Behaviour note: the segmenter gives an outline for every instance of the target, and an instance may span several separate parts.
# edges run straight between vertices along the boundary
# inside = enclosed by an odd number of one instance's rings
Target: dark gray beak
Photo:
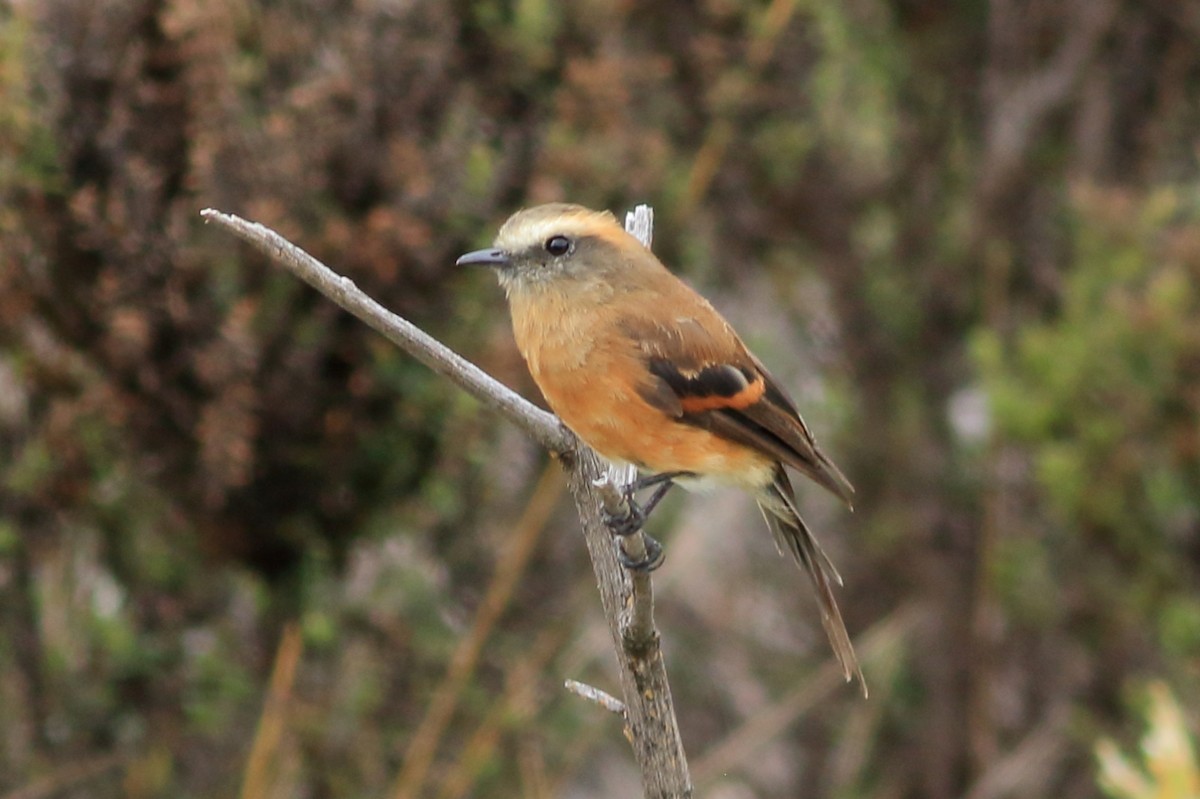
[[[456,262],[456,266],[479,265],[498,267],[503,267],[509,265],[511,258],[507,251],[496,248],[483,249],[467,253],[458,258]]]

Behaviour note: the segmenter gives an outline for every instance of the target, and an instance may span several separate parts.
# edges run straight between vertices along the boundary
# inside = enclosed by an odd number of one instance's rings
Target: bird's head
[[[513,215],[503,224],[491,248],[466,253],[457,260],[458,265],[483,265],[495,268],[501,284],[509,296],[548,288],[566,290],[614,286],[637,270],[639,263],[649,252],[621,227],[611,213],[594,211],[574,204],[553,203],[522,210]]]

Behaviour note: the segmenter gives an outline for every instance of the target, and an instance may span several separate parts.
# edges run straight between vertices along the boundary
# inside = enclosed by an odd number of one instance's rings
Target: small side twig
[[[626,711],[625,704],[610,694],[600,689],[568,678],[563,685],[568,691],[596,704],[608,711],[623,717]]]

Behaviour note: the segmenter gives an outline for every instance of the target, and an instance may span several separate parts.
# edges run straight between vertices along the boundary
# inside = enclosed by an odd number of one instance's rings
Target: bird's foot
[[[665,559],[663,547],[658,541],[642,530],[648,514],[633,496],[634,486],[628,486],[624,493],[624,512],[616,515],[605,510],[603,520],[614,537],[618,539],[627,539],[641,531],[645,552],[641,558],[631,557],[626,551],[624,541],[617,541],[617,556],[619,561],[625,568],[635,572],[648,573],[660,567]]]
[[[641,530],[646,520],[647,515],[633,497],[632,492],[627,488],[624,495],[624,501],[625,511],[620,513],[612,513],[606,510],[603,513],[603,521],[614,536],[627,537],[635,534]]]
[[[642,531],[644,525],[651,511],[656,507],[673,485],[673,479],[692,475],[687,472],[667,472],[634,481],[623,489],[624,512],[617,514],[604,510],[603,521],[615,537],[627,538],[641,531],[644,541],[645,555],[640,558],[629,557],[622,544],[618,544],[618,559],[627,569],[645,573],[651,572],[661,566],[665,559],[662,545],[655,539]],[[635,500],[636,491],[655,486],[655,490],[643,506]]]
[[[640,558],[631,558],[619,543],[617,549],[617,556],[620,563],[627,569],[634,572],[649,573],[659,568],[665,562],[665,553],[661,544],[651,536],[643,532],[642,537],[644,541],[645,555]]]

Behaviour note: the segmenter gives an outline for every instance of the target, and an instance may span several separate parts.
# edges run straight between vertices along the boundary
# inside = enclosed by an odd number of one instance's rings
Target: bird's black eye
[[[571,243],[570,239],[562,235],[555,235],[546,240],[544,247],[549,254],[556,257],[564,255],[571,249]]]

